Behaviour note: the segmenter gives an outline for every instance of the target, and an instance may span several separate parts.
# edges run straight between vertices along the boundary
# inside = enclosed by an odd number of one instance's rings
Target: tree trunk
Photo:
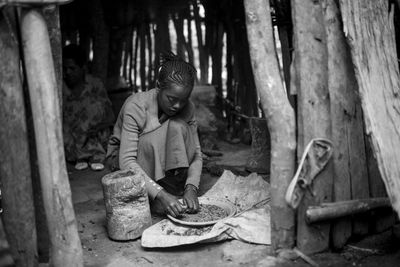
[[[354,0],[352,1],[341,1],[341,8],[345,33],[351,48],[351,53],[355,68],[355,72],[359,87],[367,134],[372,142],[373,153],[377,160],[379,169],[383,179],[394,210],[400,215],[400,149],[400,134],[399,130],[400,120],[400,81],[393,21],[393,10],[388,14],[388,2],[383,0]]]
[[[298,136],[299,142],[298,151],[301,153],[304,149],[304,144],[308,144],[311,139],[316,138],[322,138],[331,139],[331,128],[329,94],[328,90],[327,55],[326,37],[324,25],[324,19],[320,2],[311,0],[296,0],[292,2],[292,14],[294,30],[294,49],[297,62],[296,76],[300,85],[297,89],[298,97],[298,120],[302,122],[302,128],[298,131],[303,135]],[[314,197],[307,191],[298,209],[297,230],[297,247],[305,253],[312,253],[322,251],[328,249],[329,245],[329,235],[330,227],[329,223],[323,223],[316,225],[307,225],[305,221],[305,213],[309,205],[317,205],[321,202],[331,202],[333,172],[331,162],[324,169],[313,182],[313,187]]]
[[[82,266],[82,249],[77,229],[77,225],[71,199],[71,192],[66,169],[62,138],[60,108],[56,90],[56,79],[46,23],[40,13],[33,10],[23,10],[21,21],[21,30],[27,79],[29,87],[29,92],[32,106],[40,175],[47,220],[49,227],[51,246],[51,263],[55,266]]]
[[[0,57],[5,64],[1,64],[0,69],[0,125],[0,151],[4,154],[0,158],[0,176],[3,214],[1,216],[14,260],[17,266],[38,266],[37,246],[31,175],[29,149],[23,91],[21,79],[19,46],[15,24],[14,8],[9,8],[5,7],[0,14]]]
[[[272,245],[274,249],[287,248],[292,248],[294,244],[295,223],[294,218],[294,212],[287,205],[284,198],[287,187],[294,173],[295,151],[296,146],[295,135],[295,121],[294,112],[288,100],[284,87],[280,71],[274,40],[272,22],[270,15],[269,1],[257,0],[244,0],[245,7],[247,30],[250,48],[251,61],[257,89],[259,93],[271,136],[272,155],[271,162],[271,215]],[[268,73],[267,77],[264,73]]]

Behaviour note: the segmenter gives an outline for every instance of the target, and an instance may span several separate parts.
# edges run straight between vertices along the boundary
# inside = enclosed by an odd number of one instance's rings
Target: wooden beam
[[[330,203],[322,203],[318,206],[311,206],[307,208],[306,215],[306,220],[308,224],[324,221],[336,219],[346,216],[353,215],[366,212],[374,209],[387,207],[391,207],[389,198],[371,198],[369,199],[358,199],[354,200],[342,201]]]
[[[371,140],[374,155],[377,160],[379,169],[385,184],[388,195],[396,212],[400,216],[400,149],[400,134],[399,130],[400,120],[400,79],[396,48],[393,20],[393,8],[389,14],[388,1],[384,0],[342,0],[340,4],[343,20],[344,31],[351,49],[351,54],[359,87],[367,134]]]
[[[286,204],[284,195],[294,173],[295,151],[296,146],[295,135],[295,116],[284,89],[284,82],[281,76],[274,40],[270,6],[269,1],[257,0],[244,0],[245,8],[247,32],[249,43],[252,67],[255,79],[256,87],[259,93],[262,105],[266,118],[271,137],[271,217],[272,245],[275,250],[285,248],[292,248],[294,244],[295,223],[294,216],[294,211]]]
[[[24,60],[32,109],[39,165],[39,169],[47,222],[48,222],[51,244],[51,264],[55,266],[82,266],[82,249],[77,229],[77,225],[71,199],[71,192],[66,169],[61,126],[60,106],[55,88],[57,89],[56,78],[46,23],[42,15],[34,9],[23,9],[21,17],[21,32],[23,44]]]

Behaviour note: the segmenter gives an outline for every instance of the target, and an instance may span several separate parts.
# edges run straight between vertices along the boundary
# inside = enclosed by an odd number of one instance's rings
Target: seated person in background
[[[152,210],[158,212],[167,213],[175,217],[185,211],[194,212],[198,211],[199,205],[197,195],[202,167],[201,151],[197,131],[197,127],[194,117],[194,104],[188,100],[193,89],[196,71],[192,65],[184,61],[173,54],[162,55],[158,76],[157,87],[148,91],[137,93],[129,97],[125,102],[119,114],[115,125],[113,134],[110,139],[108,149],[107,158],[112,170],[120,168],[124,169],[137,168],[146,173],[146,188],[149,196]],[[184,206],[177,198],[183,196]]]
[[[100,170],[104,169],[104,163],[108,139],[111,133],[111,129],[115,121],[111,103],[101,80],[86,73],[86,68],[85,55],[82,49],[76,45],[68,45],[63,50],[63,76],[64,80],[63,89],[63,132],[65,151],[67,161],[75,163],[75,169],[81,170],[87,168],[90,164],[91,170]]]

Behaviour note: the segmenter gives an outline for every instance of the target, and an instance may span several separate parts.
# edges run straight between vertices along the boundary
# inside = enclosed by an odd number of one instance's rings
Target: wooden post
[[[34,159],[32,171],[36,172],[32,174],[33,184],[36,218],[37,237],[39,261],[48,261],[49,259],[50,248],[49,231],[46,220],[42,189],[40,185],[40,180],[39,171],[37,163],[37,159],[36,146],[33,152],[32,150],[30,154],[33,159]],[[62,92],[63,81],[62,70],[62,47],[59,11],[59,5],[50,5],[43,8],[43,13],[48,29],[52,54],[54,63],[56,76],[58,97],[60,102],[60,111],[62,111],[63,102],[62,104],[63,97]],[[32,128],[29,130],[33,133],[33,121],[28,125]],[[30,147],[35,146],[33,142]],[[34,136],[31,140],[34,142]],[[32,120],[32,116],[30,113],[30,117]],[[81,34],[79,38],[82,38]]]
[[[140,71],[141,87],[142,91],[146,91],[146,67],[145,69],[146,63],[146,32],[145,30],[146,26],[146,22],[144,21],[141,22],[140,31],[140,68],[139,73]]]
[[[137,80],[137,74],[138,56],[138,52],[140,36],[140,24],[139,24],[135,26],[135,42],[134,53],[133,58],[134,56],[134,61],[133,68],[134,72],[133,77],[134,75],[133,82],[133,87],[135,92],[137,92],[137,88],[139,88],[136,86]]]
[[[31,174],[28,140],[22,83],[21,81],[20,64],[19,43],[15,26],[15,17],[14,8],[5,7],[0,14],[0,56],[2,63],[0,66],[0,142],[0,150],[2,154],[0,158],[0,187],[2,195],[2,204],[4,212],[1,216],[16,266],[37,266],[38,262],[37,257],[37,252],[35,218],[33,202]]]
[[[197,2],[198,1],[192,1],[193,6],[194,22],[195,20],[196,32],[197,40],[199,53],[200,69],[200,84],[207,84],[208,82],[208,68],[209,64],[208,62],[209,56],[206,45],[205,44],[205,40],[203,40],[203,34],[202,27],[203,23],[201,17],[200,19],[199,8]]]
[[[247,31],[250,49],[251,61],[257,89],[259,93],[271,136],[271,218],[272,244],[275,250],[283,248],[292,248],[294,244],[294,233],[295,229],[294,212],[287,205],[284,198],[287,187],[294,173],[295,150],[296,146],[295,135],[295,121],[294,112],[288,100],[283,84],[284,82],[281,76],[275,47],[269,1],[257,0],[244,0],[245,8]]]
[[[155,77],[157,77],[160,59],[160,53],[163,52],[170,51],[171,49],[171,43],[168,24],[169,26],[169,15],[166,11],[161,9],[162,8],[158,8],[157,11],[156,20],[155,43],[155,62],[154,67]]]
[[[107,90],[118,89],[114,87],[119,83],[121,65],[123,64],[122,59],[123,52],[124,48],[124,43],[126,36],[128,28],[119,28],[113,29],[113,27],[110,31],[109,55],[108,60],[108,64],[107,81],[106,86]]]
[[[350,54],[344,35],[341,28],[341,21],[339,8],[335,0],[323,0],[324,6],[325,25],[327,37],[328,61],[328,86],[329,90],[332,125],[332,141],[334,145],[333,155],[334,177],[334,201],[341,201],[353,199],[364,199],[369,197],[368,177],[365,150],[365,146],[363,137],[362,113],[359,99],[357,96],[358,89]],[[344,218],[336,221],[332,229],[332,243],[334,247],[339,248],[343,247],[352,233],[352,221],[348,218]],[[355,220],[353,224],[355,233],[366,233],[369,223]]]
[[[102,81],[105,86],[107,82],[109,46],[110,39],[109,28],[105,23],[103,6],[102,1],[92,0],[88,0],[87,4],[92,12],[89,13],[89,24],[93,27],[94,31],[93,36],[93,52],[92,73],[94,76],[99,77]]]
[[[82,250],[77,230],[77,225],[72,204],[70,187],[66,170],[61,127],[60,107],[55,88],[57,88],[56,79],[47,28],[46,24],[41,14],[33,9],[23,10],[21,21],[21,31],[26,71],[32,108],[39,165],[40,176],[47,221],[48,222],[51,244],[51,264],[55,266],[82,266]]]
[[[148,85],[149,89],[154,88],[155,86],[155,77],[153,80],[154,75],[153,64],[153,45],[151,31],[151,26],[149,21],[147,19],[146,22],[147,20],[145,31],[146,29],[146,37],[148,52],[148,65],[147,63],[148,69],[148,75],[147,73],[148,79]]]
[[[294,50],[297,63],[296,75],[298,84],[301,85],[297,88],[298,100],[298,113],[299,119],[302,123],[302,129],[300,129],[298,152],[304,151],[304,145],[314,138],[322,138],[331,139],[331,127],[329,94],[328,90],[327,55],[326,37],[321,2],[312,0],[294,0],[292,3],[292,13],[294,32]],[[328,163],[324,170],[314,180],[313,185],[314,197],[308,191],[298,209],[297,230],[297,247],[305,253],[312,253],[322,251],[328,249],[329,245],[329,236],[330,224],[307,225],[305,221],[305,213],[309,205],[317,205],[321,202],[330,202],[332,194],[332,181],[333,175],[332,164]]]
[[[342,13],[344,31],[351,49],[351,54],[359,87],[367,134],[371,140],[374,154],[377,160],[379,169],[385,184],[388,195],[396,212],[400,215],[400,141],[399,127],[400,123],[400,79],[396,48],[393,20],[393,9],[388,14],[388,1],[382,0],[348,0],[339,2]]]
[[[190,13],[189,11],[189,15],[187,17],[187,47],[186,45],[187,50],[189,63],[193,65],[194,67],[194,54],[192,40],[192,22]],[[196,83],[197,81],[197,75],[196,77]]]

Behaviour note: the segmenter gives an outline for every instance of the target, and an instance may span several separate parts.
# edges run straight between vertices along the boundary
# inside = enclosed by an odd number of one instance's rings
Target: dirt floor
[[[105,211],[101,183],[101,179],[108,171],[94,172],[90,170],[75,171],[72,166],[68,166],[73,201],[78,223],[78,228],[83,248],[85,266],[208,266],[311,266],[300,258],[293,261],[285,261],[271,256],[271,246],[249,244],[236,240],[226,241],[217,243],[186,246],[164,249],[145,249],[141,247],[140,239],[127,242],[118,242],[110,240],[107,236],[105,225]],[[371,236],[348,245],[341,251],[320,253],[310,257],[321,266],[378,266],[383,267],[400,266],[400,235],[397,227],[378,235]],[[205,161],[201,183],[200,194],[206,192],[216,181],[224,169],[228,169],[238,174],[248,175],[245,169],[245,164],[251,153],[250,147],[242,144],[232,144],[221,142],[217,144],[224,156],[213,157]],[[153,216],[153,221],[157,222],[161,219]],[[268,181],[268,176],[263,177]]]

